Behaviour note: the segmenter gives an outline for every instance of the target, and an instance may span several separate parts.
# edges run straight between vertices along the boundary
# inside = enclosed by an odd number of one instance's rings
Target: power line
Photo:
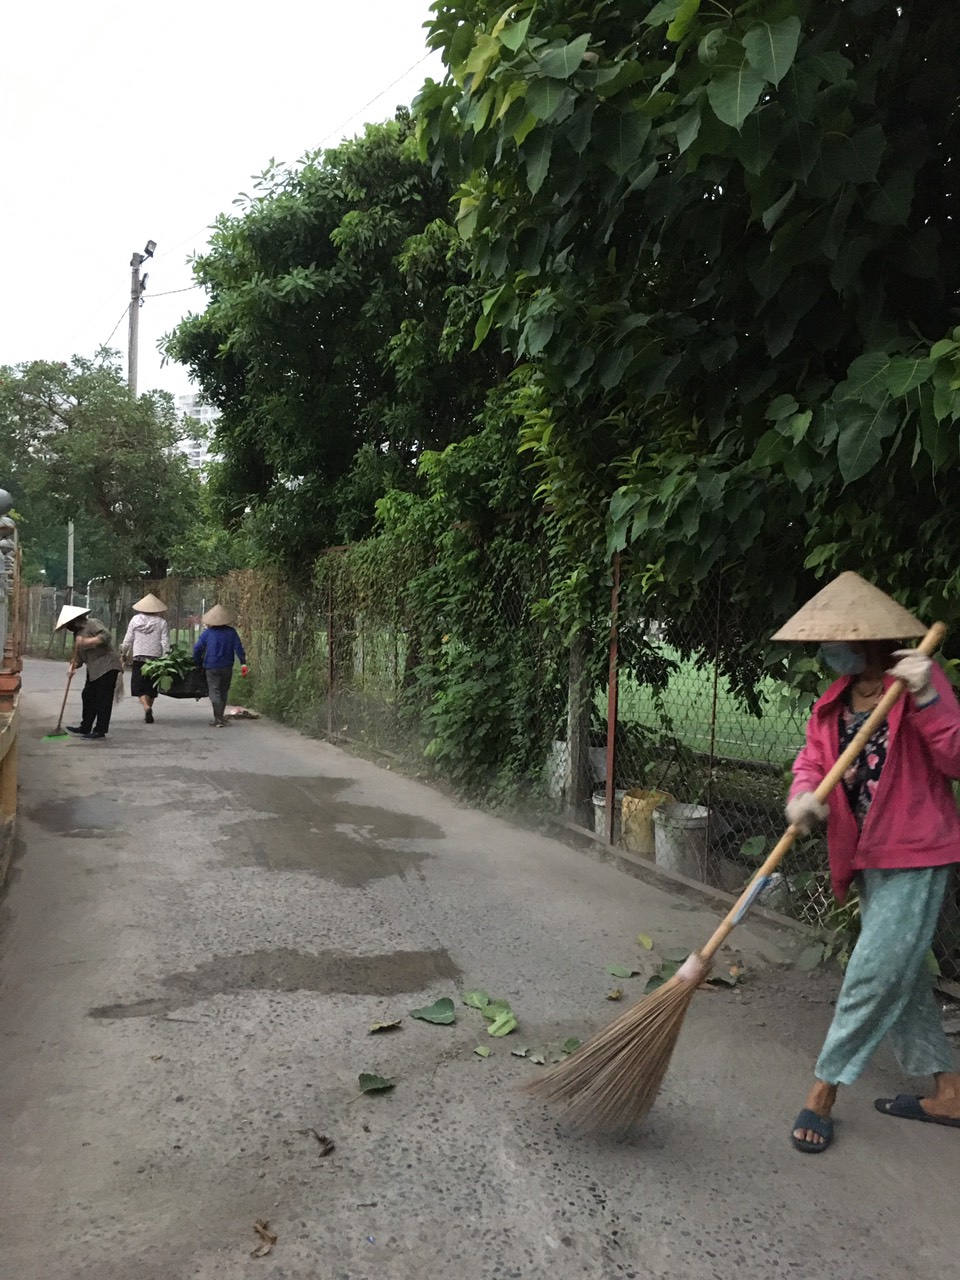
[[[203,287],[197,283],[193,285],[178,289],[156,293],[150,293],[146,295],[147,299],[154,299],[175,294],[192,291]]]
[[[161,259],[177,251],[178,249],[194,240],[201,232],[210,228],[210,224],[206,223],[199,228],[170,248],[155,256],[154,261]]]
[[[102,348],[106,348],[110,342],[120,324],[128,313],[130,304],[128,303],[118,319],[106,341],[100,345]]]
[[[320,140],[320,146],[342,132],[348,124],[366,111],[387,93],[415,70],[431,56],[433,51],[428,50],[420,58],[377,94],[366,104],[346,119],[343,123]]]
[[[432,56],[432,51],[428,50],[420,58],[380,91],[366,104],[350,116],[340,125],[320,140],[317,146],[322,147],[327,141],[339,134],[354,120],[361,115]],[[191,242],[203,231],[210,229],[211,223],[205,223],[189,235],[170,248],[155,256],[155,261],[170,255],[185,245]]]

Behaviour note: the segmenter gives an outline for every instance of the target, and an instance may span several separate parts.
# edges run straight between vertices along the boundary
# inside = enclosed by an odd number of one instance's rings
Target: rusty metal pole
[[[615,801],[616,733],[618,714],[618,623],[621,559],[618,551],[613,559],[613,581],[611,597],[606,745],[605,822],[605,834],[608,845],[614,844],[615,817],[614,806]]]
[[[716,585],[716,604],[712,659],[713,667],[712,697],[710,731],[708,774],[706,790],[707,823],[706,836],[707,864],[709,865],[713,833],[713,800],[719,685],[719,661],[722,593],[721,588],[723,571],[722,567]],[[704,867],[704,879],[708,878]]]

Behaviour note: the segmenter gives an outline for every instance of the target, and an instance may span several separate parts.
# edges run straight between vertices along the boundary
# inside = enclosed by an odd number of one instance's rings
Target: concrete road
[[[641,929],[663,950],[700,943],[713,928],[715,913],[634,879],[578,851],[466,808],[417,783],[265,721],[208,729],[208,706],[161,700],[156,725],[145,727],[134,703],[123,704],[106,743],[41,741],[55,720],[64,668],[35,662],[26,671],[21,846],[0,919],[0,1099],[0,1275],[21,1280],[201,1280],[254,1276],[278,1280],[496,1280],[548,1278],[927,1280],[956,1276],[960,1251],[960,1132],[881,1117],[871,1101],[907,1087],[886,1059],[843,1098],[835,1148],[816,1158],[795,1154],[787,1136],[829,1015],[835,979],[772,963],[797,948],[795,935],[755,925],[738,938],[749,977],[737,991],[698,994],[660,1100],[642,1133],[622,1143],[572,1137],[515,1087],[540,1069],[509,1051],[585,1035],[614,1015],[607,964],[637,965],[643,973],[621,984],[632,999],[657,961],[634,942]],[[503,1041],[486,1036],[480,1015],[460,1005],[453,1027],[410,1020],[407,1011],[475,987],[511,1001],[521,1029]],[[396,1078],[392,1093],[357,1098],[360,1071]],[[251,1258],[258,1218],[279,1237],[269,1257]],[[403,1017],[400,1030],[369,1036],[371,1021]],[[336,1143],[323,1157],[314,1132]]]

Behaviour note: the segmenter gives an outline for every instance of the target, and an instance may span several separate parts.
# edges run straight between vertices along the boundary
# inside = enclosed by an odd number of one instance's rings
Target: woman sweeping
[[[922,636],[926,629],[900,605],[854,573],[844,573],[815,596],[772,638],[821,641],[821,658],[839,677],[813,706],[803,749],[795,761],[786,818],[804,832],[826,820],[832,886],[841,904],[854,884],[859,897],[861,929],[836,1003],[834,1017],[815,1067],[815,1079],[791,1132],[792,1145],[806,1154],[825,1151],[833,1139],[832,1113],[839,1086],[853,1084],[887,1036],[904,1073],[934,1078],[930,1096],[903,1095],[874,1102],[878,1110],[891,1116],[960,1127],[960,1081],[933,992],[933,978],[925,964],[955,863],[960,860],[960,823],[950,781],[960,778],[960,706],[945,675],[927,656],[897,647],[904,638]],[[895,678],[908,689],[825,804],[811,794]]]
[[[129,624],[121,648],[123,654],[132,658],[131,694],[139,699],[144,709],[144,719],[147,724],[154,724],[153,706],[158,693],[156,684],[143,675],[143,662],[166,655],[170,649],[168,624],[162,615],[167,607],[158,597],[150,593],[135,603],[133,607],[136,611]]]

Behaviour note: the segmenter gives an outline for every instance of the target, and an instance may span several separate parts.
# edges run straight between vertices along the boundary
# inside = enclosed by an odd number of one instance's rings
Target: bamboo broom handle
[[[73,677],[73,670],[68,671],[68,678],[58,720],[54,732],[59,733],[61,729],[68,697]],[[75,642],[73,653],[71,660],[71,664],[75,662],[77,651],[77,647]]]
[[[744,915],[765,886],[768,878],[781,862],[801,832],[791,823],[730,911],[698,954],[701,960],[709,961]],[[824,801],[836,787],[845,773],[854,763],[871,736],[901,696],[905,687],[902,681],[896,680],[884,694],[876,707],[814,791],[815,798]],[[937,622],[933,624],[917,648],[918,652],[930,656],[938,649],[946,633],[945,624]]]

